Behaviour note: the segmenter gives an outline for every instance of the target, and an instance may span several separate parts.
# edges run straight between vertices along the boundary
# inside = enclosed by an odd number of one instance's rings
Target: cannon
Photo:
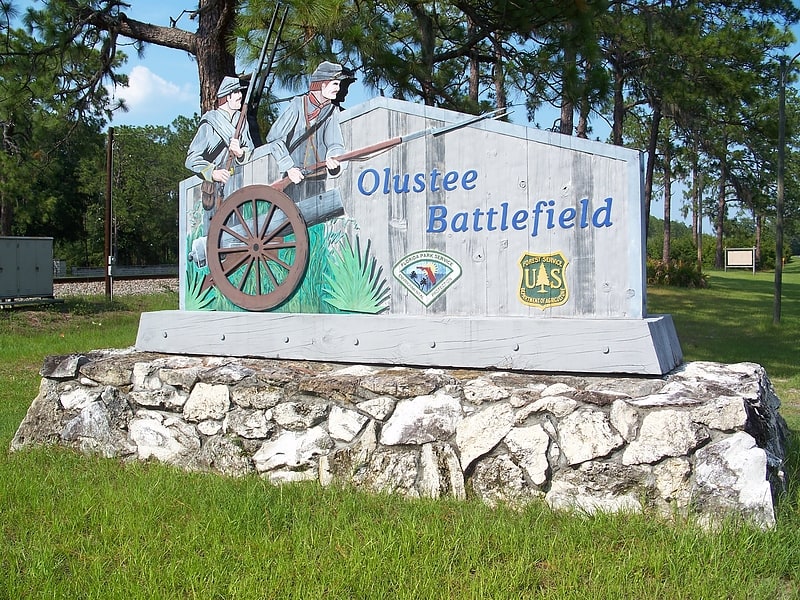
[[[269,185],[261,184],[242,187],[225,199],[211,220],[207,237],[195,240],[191,258],[200,266],[207,264],[210,273],[203,287],[214,286],[233,304],[250,311],[265,311],[276,307],[289,298],[302,282],[309,259],[309,227],[345,215],[339,192],[335,189],[313,196],[296,203],[285,193]]]

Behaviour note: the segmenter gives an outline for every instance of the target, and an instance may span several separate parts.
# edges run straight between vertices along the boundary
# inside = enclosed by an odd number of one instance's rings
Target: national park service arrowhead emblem
[[[462,274],[461,266],[454,260],[443,253],[433,250],[421,250],[408,255],[401,259],[393,268],[393,275],[412,295],[424,305],[428,306],[445,292]]]
[[[547,254],[534,254],[525,252],[520,259],[521,277],[519,289],[519,297],[524,304],[542,309],[563,305],[567,302],[569,295],[565,276],[565,272],[568,262],[562,252],[558,252]]]

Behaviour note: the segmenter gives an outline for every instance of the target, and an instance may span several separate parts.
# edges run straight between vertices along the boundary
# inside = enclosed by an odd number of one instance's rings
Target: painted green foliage
[[[382,268],[372,253],[370,241],[363,248],[357,235],[354,245],[347,234],[335,230],[331,223],[325,223],[309,227],[309,239],[310,253],[309,263],[301,283],[289,299],[271,312],[332,314],[341,313],[362,313],[377,314],[388,310],[390,290]],[[187,260],[185,310],[244,311],[212,287],[204,287],[203,282],[209,274],[208,266],[201,268],[191,261]],[[192,247],[193,242],[201,234],[197,229],[187,238],[187,247]]]

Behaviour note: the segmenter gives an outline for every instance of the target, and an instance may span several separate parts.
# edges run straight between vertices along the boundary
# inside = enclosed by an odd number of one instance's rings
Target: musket
[[[421,137],[430,136],[435,137],[486,119],[498,119],[506,116],[511,112],[506,108],[500,108],[492,111],[440,127],[423,129],[403,136],[399,136],[334,157],[339,162],[343,162],[363,158],[379,153]],[[326,168],[326,161],[321,161],[303,170],[304,176],[316,174]],[[273,188],[283,191],[291,182],[288,175],[270,184]]]
[[[257,64],[248,84],[247,90],[242,102],[239,116],[234,135],[235,139],[240,139],[242,132],[248,121],[247,111],[254,89],[259,85],[259,95],[262,90],[272,66],[277,45],[289,10],[288,5],[284,10],[275,44],[274,43],[265,74],[261,76],[267,52],[273,33],[276,20],[281,6],[278,1],[273,14],[259,55]],[[225,164],[225,169],[231,173],[235,155],[229,150]],[[215,200],[218,209],[223,196],[222,191],[223,186],[219,186],[219,191]]]

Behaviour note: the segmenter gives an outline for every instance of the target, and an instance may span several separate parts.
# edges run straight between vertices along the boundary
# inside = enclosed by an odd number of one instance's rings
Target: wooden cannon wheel
[[[252,311],[262,311],[277,307],[292,295],[302,281],[307,265],[309,253],[309,239],[307,226],[296,204],[285,194],[267,185],[252,185],[241,188],[225,199],[210,223],[207,241],[207,260],[213,283],[222,294],[237,306]]]

